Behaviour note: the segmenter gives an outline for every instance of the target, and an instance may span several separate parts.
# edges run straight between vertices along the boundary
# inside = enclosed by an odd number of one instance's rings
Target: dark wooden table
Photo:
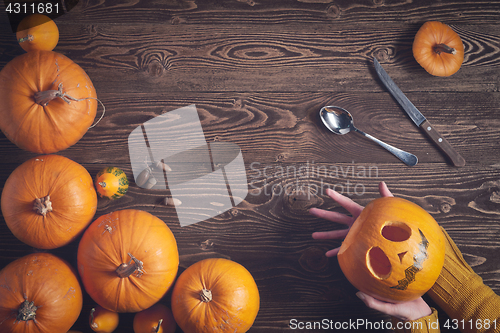
[[[312,240],[311,232],[343,227],[308,215],[310,206],[343,211],[325,195],[326,188],[335,188],[363,205],[378,196],[377,184],[385,180],[394,194],[423,206],[449,233],[472,266],[495,291],[500,292],[500,56],[500,1],[475,0],[410,1],[396,0],[356,0],[108,1],[80,0],[70,12],[56,19],[61,38],[55,50],[75,61],[89,74],[106,109],[105,117],[75,145],[58,153],[83,165],[93,176],[106,165],[121,167],[132,183],[125,197],[115,201],[100,200],[96,217],[116,210],[130,208],[146,210],[164,220],[176,236],[180,254],[180,271],[203,258],[222,257],[242,263],[255,277],[261,296],[261,308],[251,332],[291,332],[291,320],[310,322],[326,319],[339,323],[360,320],[376,323],[389,318],[365,307],[343,275],[335,258],[327,259],[323,253],[341,242]],[[186,227],[181,227],[174,209],[159,204],[167,192],[141,189],[134,183],[126,140],[133,129],[155,116],[195,103],[207,141],[235,142],[242,150],[250,192],[242,203],[223,214]],[[411,48],[414,36],[421,25],[432,19],[448,24],[460,35],[465,46],[465,62],[453,77],[432,77],[414,61]],[[462,155],[468,163],[462,168],[453,167],[405,114],[377,77],[371,61],[374,56],[411,100]],[[380,139],[419,156],[419,164],[409,168],[379,146],[355,133],[339,137],[325,130],[318,117],[320,107],[334,104],[350,110],[358,127]],[[0,135],[0,187],[16,167],[36,154],[23,151]],[[35,250],[17,240],[0,218],[0,267]],[[24,52],[17,44],[3,7],[0,24],[0,67]],[[89,333],[87,318],[93,302],[86,294],[83,311],[74,329]],[[76,264],[77,241],[67,246],[49,251]],[[123,314],[118,332],[131,332],[132,315]],[[168,296],[162,302],[169,305]]]

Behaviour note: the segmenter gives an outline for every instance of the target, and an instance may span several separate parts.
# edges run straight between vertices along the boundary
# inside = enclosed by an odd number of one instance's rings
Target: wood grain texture
[[[172,93],[148,97],[147,93],[136,93],[126,96],[117,96],[111,93],[100,97],[106,105],[106,115],[98,125],[90,130],[80,141],[64,153],[80,161],[84,152],[86,161],[100,163],[109,155],[116,156],[116,163],[124,164],[129,163],[127,143],[128,136],[134,128],[159,115],[191,103],[196,105],[207,141],[226,141],[238,144],[247,163],[255,161],[266,163],[277,161],[299,162],[343,162],[384,163],[398,160],[379,146],[355,133],[340,136],[329,132],[320,122],[318,116],[321,105],[335,105],[344,107],[353,114],[355,125],[364,131],[388,143],[417,155],[421,163],[446,163],[445,159],[436,146],[415,126],[388,92],[374,93],[194,93]],[[408,96],[421,111],[465,159],[468,163],[477,164],[485,155],[491,165],[499,163],[499,146],[488,144],[497,138],[500,115],[498,108],[500,95],[484,93],[449,93],[445,95],[437,93],[409,93]],[[15,156],[19,149],[7,141],[3,141],[3,148]],[[100,150],[87,148],[95,145],[101,145]]]
[[[425,0],[416,2],[401,0],[341,0],[333,2],[325,0],[275,1],[269,0],[257,1],[251,0],[215,1],[173,0],[163,1],[160,6],[156,0],[141,1],[133,0],[110,3],[100,0],[88,0],[80,2],[70,13],[75,15],[73,19],[78,23],[91,21],[95,23],[108,22],[112,16],[117,24],[140,23],[147,24],[153,22],[168,22],[175,25],[185,23],[200,25],[219,24],[223,22],[231,24],[242,24],[249,23],[257,25],[295,24],[322,23],[328,23],[337,21],[353,24],[366,23],[379,25],[381,18],[388,22],[403,22],[408,23],[426,20],[439,20],[453,23],[496,24],[499,17],[498,4],[490,1],[439,1]]]
[[[107,84],[122,92],[126,92],[139,85],[152,94],[161,94],[166,91],[289,91],[378,91],[382,90],[373,70],[372,60],[375,55],[403,91],[498,91],[498,73],[491,68],[498,67],[499,39],[500,31],[493,25],[479,29],[474,26],[459,26],[455,29],[462,36],[465,47],[466,59],[462,69],[451,78],[431,78],[414,60],[411,51],[413,38],[420,25],[386,24],[382,27],[361,25],[335,25],[309,24],[306,31],[299,25],[267,26],[239,25],[236,29],[233,25],[219,24],[207,29],[198,25],[170,26],[160,23],[145,26],[141,24],[122,26],[102,23],[88,32],[73,24],[62,31],[69,42],[66,48],[58,47],[59,51],[70,56],[78,57],[80,65],[88,69],[91,77],[96,78],[107,70],[113,70],[113,76],[106,78]],[[145,34],[133,34],[139,30]]]
[[[338,190],[363,206],[378,196],[378,183],[385,180],[394,194],[423,206],[449,233],[474,269],[494,291],[500,294],[500,241],[500,71],[500,3],[491,1],[317,0],[148,1],[128,0],[118,1],[82,0],[70,12],[56,19],[61,35],[57,50],[79,64],[89,75],[106,109],[105,117],[75,145],[59,153],[83,165],[93,176],[107,164],[122,168],[131,182],[127,195],[116,201],[100,200],[96,217],[122,208],[143,209],[162,219],[173,231],[179,246],[180,272],[203,258],[221,257],[236,260],[254,275],[261,295],[261,309],[251,332],[290,332],[290,320],[317,322],[325,319],[337,322],[363,320],[374,323],[391,319],[363,305],[343,275],[335,258],[326,259],[324,252],[340,245],[340,241],[313,241],[311,232],[344,228],[340,225],[310,216],[307,209],[314,207],[345,212],[326,195],[327,187]],[[232,142],[241,148],[249,192],[241,204],[219,215],[183,228],[174,208],[161,203],[171,190],[140,189],[134,182],[127,144],[131,131],[152,118],[190,104],[196,104],[206,142]],[[431,77],[413,59],[411,47],[416,31],[427,20],[438,20],[450,25],[461,36],[465,47],[465,60],[459,72],[448,78]],[[378,79],[371,63],[375,56],[407,96],[468,163],[462,168],[452,167],[436,146],[414,125]],[[381,140],[419,156],[419,164],[409,168],[379,146],[355,133],[339,136],[327,131],[317,117],[321,106],[338,105],[352,112],[356,126]],[[19,150],[0,133],[0,187],[16,167],[36,154]],[[0,268],[17,258],[35,251],[12,236],[1,216],[0,221]],[[0,67],[21,53],[5,16],[0,15]],[[75,265],[78,240],[64,247],[50,251]],[[84,308],[74,329],[88,332],[88,314],[94,303],[85,293]],[[120,332],[132,332],[132,314],[121,316]],[[362,328],[363,333],[389,331]],[[169,306],[169,294],[161,301]],[[306,332],[323,332],[317,328]]]

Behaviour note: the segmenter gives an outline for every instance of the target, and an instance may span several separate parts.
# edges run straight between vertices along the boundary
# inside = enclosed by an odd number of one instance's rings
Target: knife
[[[430,123],[405,95],[384,70],[376,58],[374,58],[375,69],[379,77],[391,94],[397,100],[404,110],[415,124],[422,129],[427,136],[449,157],[454,166],[464,166],[466,162],[464,159],[449,143]]]

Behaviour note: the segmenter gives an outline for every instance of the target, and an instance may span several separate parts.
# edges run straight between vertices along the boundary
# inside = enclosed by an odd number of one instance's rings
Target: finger
[[[383,181],[379,183],[379,190],[381,197],[392,197],[393,195],[388,188],[387,184]]]
[[[327,189],[326,192],[328,196],[329,196],[343,207],[355,217],[359,216],[364,207],[356,203],[351,199],[331,189]]]
[[[336,230],[321,232],[314,232],[312,235],[313,239],[319,240],[326,239],[341,239],[345,237],[348,233],[350,229],[344,229],[340,230]]]
[[[333,211],[329,211],[321,209],[315,208],[311,208],[309,211],[311,215],[321,218],[326,219],[330,221],[339,223],[351,226],[354,220],[352,217]]]
[[[333,249],[326,252],[325,255],[327,257],[333,257],[337,255],[340,249],[340,247]]]

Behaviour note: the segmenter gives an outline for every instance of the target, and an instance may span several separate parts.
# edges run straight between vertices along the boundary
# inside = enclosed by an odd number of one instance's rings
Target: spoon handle
[[[413,166],[417,164],[418,160],[417,156],[392,146],[358,129],[355,129],[355,131],[374,141],[397,157],[407,165],[409,166]]]

